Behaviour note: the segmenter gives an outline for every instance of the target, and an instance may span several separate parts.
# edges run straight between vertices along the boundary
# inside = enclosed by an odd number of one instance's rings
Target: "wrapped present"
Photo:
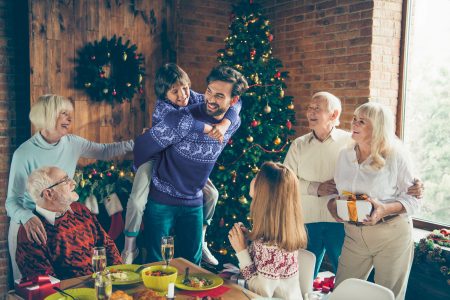
[[[317,277],[313,282],[313,290],[316,291],[320,291],[323,293],[328,293],[332,291],[333,291],[334,287],[335,276],[330,276],[332,277],[323,278]]]
[[[338,216],[345,221],[358,222],[364,222],[362,221],[368,217],[366,216],[371,214],[373,207],[371,203],[367,201],[368,196],[364,194],[355,194],[347,192],[344,192],[342,196],[340,196],[336,199],[337,211]]]
[[[27,300],[41,300],[54,293],[55,293],[54,287],[60,287],[60,280],[54,277],[47,275],[41,275],[30,278],[25,278],[19,279],[15,281],[15,288],[16,294]]]

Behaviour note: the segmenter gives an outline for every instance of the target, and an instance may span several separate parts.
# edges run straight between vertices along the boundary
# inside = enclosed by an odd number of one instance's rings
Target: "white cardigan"
[[[239,265],[242,274],[247,281],[248,288],[259,295],[266,297],[275,297],[290,300],[303,300],[300,288],[298,269],[298,251],[288,252],[275,246],[269,246],[260,241],[253,241],[248,249],[243,250],[236,254],[239,261]]]

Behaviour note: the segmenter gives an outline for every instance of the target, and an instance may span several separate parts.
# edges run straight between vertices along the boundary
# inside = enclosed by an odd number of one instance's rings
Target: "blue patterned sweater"
[[[149,197],[155,201],[162,204],[184,206],[203,206],[203,196],[202,191],[218,157],[231,137],[240,126],[239,112],[241,107],[241,100],[224,114],[233,123],[225,134],[223,144],[203,133],[205,123],[212,124],[218,124],[222,120],[217,120],[207,114],[204,102],[203,95],[191,91],[190,101],[199,101],[195,104],[185,107],[177,108],[165,101],[158,101],[153,117],[154,126],[144,134],[138,137],[135,142],[134,152],[135,166],[138,167],[158,154],[153,170]]]

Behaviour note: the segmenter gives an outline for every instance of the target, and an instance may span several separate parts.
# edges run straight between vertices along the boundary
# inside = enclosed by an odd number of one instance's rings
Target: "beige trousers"
[[[338,285],[347,278],[357,278],[366,280],[373,267],[375,270],[374,282],[390,289],[395,293],[396,300],[403,300],[405,296],[408,280],[413,258],[414,245],[412,235],[412,219],[404,216],[400,216],[386,222],[371,226],[358,226],[346,223],[344,227],[345,229],[345,238],[338,266],[336,278],[336,284]]]

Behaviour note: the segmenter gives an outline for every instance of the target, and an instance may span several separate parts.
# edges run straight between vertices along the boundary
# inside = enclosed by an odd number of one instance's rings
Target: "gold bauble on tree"
[[[271,112],[271,108],[267,103],[266,106],[264,108],[264,112],[267,114]]]
[[[291,102],[287,107],[288,109],[293,110],[294,108],[294,104]]]
[[[256,166],[255,166],[252,168],[252,172],[255,174],[257,174],[259,172],[259,168]]]
[[[285,94],[283,89],[280,89],[280,93],[279,94],[281,98],[283,98]]]
[[[251,136],[249,136],[245,139],[250,143],[252,143],[254,140],[255,139]]]
[[[123,57],[122,55],[123,61],[126,61],[128,56],[127,57],[127,53],[125,52],[123,52]]]
[[[244,195],[243,195],[239,197],[238,201],[242,204],[247,204],[248,202],[248,201]]]
[[[221,165],[217,168],[222,171],[225,170],[225,166]]]
[[[281,139],[277,136],[273,142],[275,145],[279,145],[281,143]]]

